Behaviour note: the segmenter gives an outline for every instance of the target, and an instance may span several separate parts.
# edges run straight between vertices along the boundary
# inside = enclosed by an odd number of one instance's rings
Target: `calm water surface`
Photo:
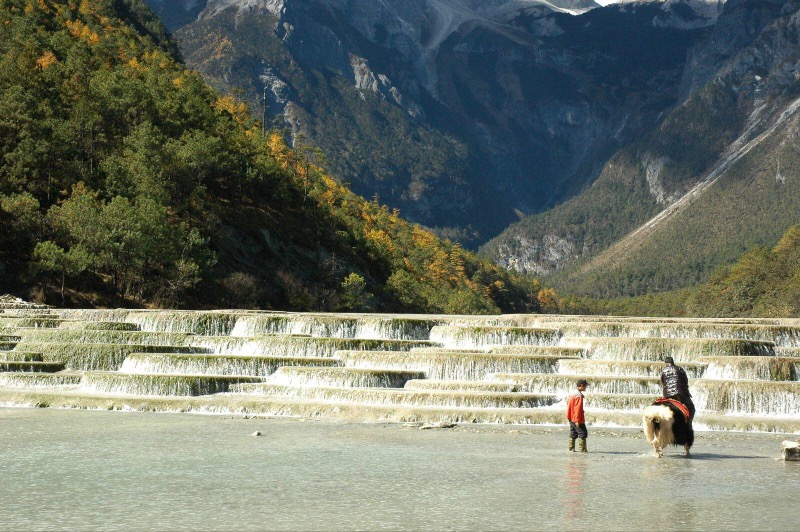
[[[800,527],[800,464],[777,461],[784,436],[698,432],[694,459],[684,459],[676,448],[660,460],[652,458],[640,431],[590,428],[589,455],[567,454],[564,428],[502,429],[463,427],[453,430],[424,430],[396,425],[370,425],[164,414],[31,409],[0,409],[0,529],[5,530],[460,530],[715,530],[788,530]]]

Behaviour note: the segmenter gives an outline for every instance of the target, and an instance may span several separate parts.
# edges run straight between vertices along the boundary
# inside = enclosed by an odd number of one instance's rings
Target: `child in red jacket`
[[[570,394],[567,399],[567,417],[570,427],[570,432],[569,451],[575,451],[575,440],[579,438],[578,450],[581,452],[587,452],[586,440],[588,436],[588,433],[585,422],[583,392],[588,388],[588,382],[584,379],[579,379],[576,383],[577,389]]]

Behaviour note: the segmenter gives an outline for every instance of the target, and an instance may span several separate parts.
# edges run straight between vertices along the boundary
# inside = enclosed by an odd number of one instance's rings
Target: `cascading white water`
[[[487,347],[483,348],[457,348],[435,347],[429,347],[413,347],[409,352],[423,354],[439,354],[444,353],[453,354],[457,353],[464,354],[483,354],[491,352],[491,348]]]
[[[0,352],[0,359],[6,361],[40,362],[44,362],[44,357],[42,353],[29,352],[17,351],[7,351],[3,352]]]
[[[49,317],[22,317],[6,318],[0,317],[0,327],[5,328],[12,331],[16,329],[50,329],[57,328],[62,322],[62,320]]]
[[[319,357],[331,357],[337,350],[350,349],[386,349],[400,351],[406,351],[416,346],[430,345],[423,341],[349,339],[341,338],[319,338],[276,335],[274,336],[248,337],[194,337],[188,340],[189,345],[207,348],[218,354],[228,354],[266,356]]]
[[[589,355],[589,351],[581,347],[553,346],[529,346],[508,345],[504,346],[495,346],[487,348],[487,353],[514,355],[539,355],[556,356],[566,358],[587,358]]]
[[[20,372],[43,373],[52,373],[60,371],[64,369],[64,364],[58,363],[35,361],[16,361],[0,360],[0,372]]]
[[[128,374],[109,372],[88,372],[83,375],[80,385],[80,389],[93,393],[128,395],[161,396],[193,396],[208,395],[227,392],[232,384],[247,382],[259,382],[263,380],[257,377],[235,376],[188,375],[140,374]]]
[[[708,320],[535,316],[409,316],[238,311],[197,312],[125,310],[103,311],[52,311],[35,315],[0,318],[6,320],[35,319],[39,325],[59,325],[55,328],[6,328],[0,336],[0,348],[6,347],[7,369],[30,371],[45,368],[40,364],[64,362],[69,369],[113,371],[107,374],[90,371],[80,389],[75,384],[76,374],[59,380],[60,373],[0,373],[0,399],[18,397],[29,387],[50,401],[48,393],[79,405],[83,395],[107,394],[102,400],[121,407],[111,395],[127,394],[151,396],[216,394],[238,388],[251,396],[219,394],[191,404],[216,411],[276,412],[298,415],[335,415],[340,411],[360,419],[440,419],[499,422],[562,423],[564,403],[554,403],[574,388],[574,380],[580,376],[590,381],[587,408],[599,423],[639,423],[638,412],[660,394],[658,380],[665,355],[673,356],[689,375],[699,413],[712,426],[785,428],[791,420],[800,418],[795,403],[800,347],[790,347],[800,326],[797,320]],[[142,405],[163,405],[148,398]],[[3,396],[4,388],[18,394]],[[592,337],[601,334],[629,336]]]
[[[559,328],[565,337],[622,337],[635,338],[646,337],[669,338],[744,339],[755,341],[774,342],[777,346],[792,347],[800,347],[800,326],[760,324],[732,324],[696,321],[696,322],[675,323],[653,322],[648,323],[634,322],[598,322],[592,323],[570,322],[549,322],[546,326]]]
[[[800,347],[776,347],[775,352],[776,356],[787,357],[800,358]]]
[[[0,340],[0,351],[9,351],[13,349],[18,345],[18,341],[4,341]]]
[[[133,311],[129,309],[52,309],[61,319],[75,321],[91,322],[95,321],[126,322],[128,315],[132,312],[143,312],[141,311]],[[156,313],[160,311],[149,311]]]
[[[338,360],[331,358],[289,357],[232,356],[201,354],[144,353],[133,353],[127,357],[118,372],[125,373],[196,374],[267,376],[275,372],[277,368],[284,366],[329,367],[341,364]]]
[[[342,360],[346,367],[365,368],[405,369],[423,371],[430,379],[443,380],[484,380],[490,373],[505,372],[547,373],[555,371],[560,357],[544,355],[512,355],[451,352],[431,353],[414,351],[406,353],[371,351],[340,351],[335,355]]]
[[[17,345],[15,353],[37,353],[44,361],[62,363],[69,370],[91,371],[95,370],[104,371],[116,371],[130,354],[138,352],[163,352],[194,353],[203,352],[204,349],[196,347],[125,344],[66,343],[44,342],[24,342]]]
[[[319,401],[368,405],[388,405],[399,407],[482,408],[488,409],[501,408],[534,408],[550,406],[557,399],[553,396],[533,394],[492,392],[393,389],[371,388],[309,386],[256,385],[237,385],[235,389],[244,393],[315,400]]]
[[[503,382],[475,381],[458,381],[444,380],[419,379],[415,380],[410,380],[405,383],[404,388],[408,390],[419,390],[440,391],[501,392],[508,393],[521,391],[522,387],[520,385]]]
[[[302,387],[331,387],[354,388],[372,387],[385,388],[402,388],[407,380],[425,378],[424,373],[416,371],[350,368],[281,367],[267,379],[268,384]]]
[[[356,337],[366,339],[370,338],[400,340],[428,340],[433,327],[442,323],[442,320],[426,318],[373,316],[359,317]]]
[[[558,364],[558,373],[569,375],[641,376],[650,377],[659,377],[665,365],[660,362],[604,360],[575,360],[561,359]],[[706,367],[706,363],[681,363],[689,378],[698,378],[702,376]]]
[[[614,394],[592,393],[585,393],[585,399],[584,404],[587,411],[599,409],[607,410],[628,411],[641,411],[647,406],[652,404],[654,400],[661,396],[658,394],[649,395],[643,394]]]
[[[59,328],[69,330],[85,330],[108,331],[139,331],[140,329],[139,324],[128,322],[92,321],[65,321],[67,320],[59,322]]]
[[[678,363],[697,361],[698,357],[711,356],[774,356],[774,344],[770,342],[753,341],[737,339],[677,338],[662,338],[652,337],[632,338],[566,337],[562,339],[563,346],[582,348],[588,353],[589,358],[601,360],[619,360],[660,362],[669,355]]]
[[[87,343],[100,344],[129,344],[152,345],[165,345],[186,346],[187,342],[193,335],[186,333],[131,331],[75,330],[49,329],[16,329],[15,334],[21,337],[23,343],[60,343],[83,344]]]
[[[132,312],[127,316],[126,320],[139,326],[142,331],[153,332],[180,333],[189,333],[198,335],[219,336],[225,336],[230,334],[238,318],[237,314],[228,312],[178,311],[170,311],[168,312]]]
[[[501,345],[528,345],[553,346],[557,344],[561,336],[560,332],[555,329],[500,327],[433,326],[430,336],[431,341],[439,343],[445,347],[460,348],[471,348]]]
[[[15,388],[47,388],[57,386],[77,385],[81,381],[82,375],[74,373],[58,373],[54,374],[48,373],[33,373],[8,372],[4,373],[0,373],[0,386]]]
[[[273,314],[271,315],[252,315],[239,317],[231,333],[232,336],[256,336],[268,334],[306,335],[314,337],[403,340],[428,340],[432,326],[442,323],[441,320],[425,318],[372,315],[345,315],[341,316],[290,314]]]
[[[352,338],[356,336],[357,318],[346,316],[320,315],[293,313],[291,314],[272,314],[260,315],[256,314],[239,317],[231,333],[232,336],[258,336],[270,334],[299,335],[305,335],[314,337],[335,338]]]
[[[234,326],[230,333],[231,336],[240,337],[256,336],[268,334],[288,334],[288,329],[287,325],[289,318],[287,315],[279,314],[252,314],[238,317]]]
[[[567,395],[575,389],[577,376],[570,376],[558,374],[521,374],[497,373],[492,376],[490,380],[517,385],[523,391],[531,393],[539,393],[558,394],[562,396]],[[592,393],[615,394],[642,394],[657,395],[661,393],[660,381],[653,377],[639,377],[593,376],[580,376],[589,381],[589,389]]]
[[[692,392],[695,404],[699,411],[712,412],[720,412],[731,414],[794,416],[800,416],[800,382],[738,381],[703,380],[694,381]]]
[[[784,357],[704,357],[702,361],[707,362],[708,366],[703,377],[705,379],[732,380],[800,381],[800,359]]]

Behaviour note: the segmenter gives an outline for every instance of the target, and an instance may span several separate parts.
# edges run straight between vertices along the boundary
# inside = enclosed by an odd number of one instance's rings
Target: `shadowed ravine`
[[[664,357],[670,355],[687,370],[698,411],[695,423],[697,429],[785,432],[800,433],[800,320],[700,320],[538,315],[471,316],[320,314],[242,311],[61,310],[29,308],[3,308],[0,319],[0,402],[5,405],[284,416],[377,422],[552,424],[564,423],[564,398],[580,376],[590,381],[586,412],[590,424],[638,427],[641,409],[661,393],[658,378]]]

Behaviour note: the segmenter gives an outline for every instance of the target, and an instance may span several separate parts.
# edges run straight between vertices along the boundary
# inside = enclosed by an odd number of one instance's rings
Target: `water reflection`
[[[585,478],[587,470],[586,456],[572,456],[566,461],[563,481],[562,496],[562,505],[565,510],[565,517],[568,525],[579,525],[584,517],[585,513]]]

